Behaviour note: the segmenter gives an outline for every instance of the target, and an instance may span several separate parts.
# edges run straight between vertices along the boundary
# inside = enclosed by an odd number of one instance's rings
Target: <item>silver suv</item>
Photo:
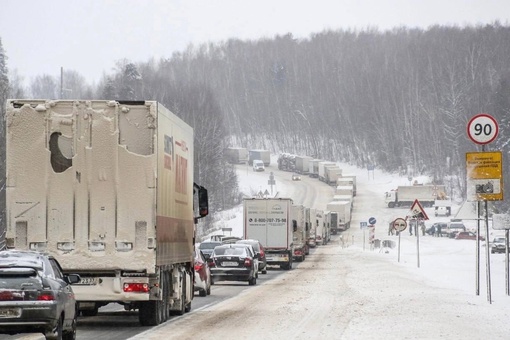
[[[446,230],[446,235],[450,238],[454,238],[458,232],[462,232],[467,230],[466,229],[465,225],[461,222],[450,222]]]

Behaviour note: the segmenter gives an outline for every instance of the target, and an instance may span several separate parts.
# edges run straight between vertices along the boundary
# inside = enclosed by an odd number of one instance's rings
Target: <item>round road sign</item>
[[[369,218],[368,222],[370,223],[368,224],[376,224],[376,219],[374,217],[370,217],[372,218]]]
[[[490,143],[495,140],[498,134],[499,130],[498,124],[496,120],[491,116],[485,113],[481,113],[472,117],[467,126],[467,132],[470,139],[474,142],[478,144],[484,145]]]
[[[401,218],[398,218],[393,221],[393,228],[399,232],[400,232],[404,231],[407,227],[407,223],[405,219]]]

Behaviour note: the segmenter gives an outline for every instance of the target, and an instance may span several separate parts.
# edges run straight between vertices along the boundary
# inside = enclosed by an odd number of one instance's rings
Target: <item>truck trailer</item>
[[[351,203],[344,201],[332,201],[327,204],[327,209],[331,214],[331,232],[333,235],[339,232],[347,230],[350,226],[351,216]]]
[[[266,166],[266,167],[270,165],[270,151],[268,150],[249,150],[249,160],[248,158],[249,165],[252,165],[254,160],[261,160],[264,162],[264,166]]]
[[[230,147],[225,149],[224,154],[225,157],[228,162],[232,164],[246,164],[248,161],[249,156],[248,151],[246,148],[236,147]]]
[[[307,156],[295,156],[295,171],[300,174],[304,175],[309,174],[309,165],[310,161],[314,158]]]
[[[306,222],[306,208],[302,205],[292,205],[291,210],[291,217],[293,225],[293,239],[294,249],[293,256],[294,260],[300,261],[304,261],[307,254],[309,254],[308,239],[307,235],[309,234],[308,230],[308,226]]]
[[[167,320],[170,314],[182,314],[189,311],[194,293],[194,238],[196,221],[207,214],[207,190],[193,182],[193,129],[159,103],[152,101],[128,102],[100,100],[89,101],[73,100],[21,100],[9,99],[6,106],[6,243],[8,248],[36,250],[49,253],[59,260],[65,273],[80,273],[81,281],[73,286],[79,310],[86,316],[96,315],[99,307],[112,303],[122,304],[128,310],[139,310],[139,322],[145,326],[157,325]]]
[[[291,209],[293,202],[291,198],[244,198],[243,203],[244,239],[256,239],[264,246],[266,254],[266,260],[268,265],[277,265],[284,269],[288,270],[292,269],[293,257],[293,233],[294,231],[291,216]]]
[[[389,208],[400,207],[407,207],[412,205],[417,199],[423,207],[433,207],[437,197],[441,197],[445,191],[445,185],[413,185],[411,186],[398,186],[396,190],[392,190],[385,193],[385,202]]]
[[[328,166],[337,166],[336,163],[327,161],[322,161],[318,163],[318,176],[319,180],[325,182],[326,178],[326,171],[325,167]]]

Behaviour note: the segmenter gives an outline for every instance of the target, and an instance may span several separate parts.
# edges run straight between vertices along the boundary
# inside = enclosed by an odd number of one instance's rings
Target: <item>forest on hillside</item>
[[[70,90],[60,93],[60,78],[49,75],[38,75],[25,89],[21,78],[14,72],[8,73],[8,86],[2,86],[2,74],[7,75],[8,64],[2,54],[9,55],[0,48],[0,100],[10,97],[148,100],[157,100],[195,128],[196,156],[195,179],[211,191],[212,211],[225,209],[240,202],[233,167],[223,161],[222,152],[226,146],[268,149],[276,153],[285,152],[350,163],[365,168],[369,164],[390,172],[400,171],[411,176],[426,174],[431,176],[436,184],[444,184],[461,199],[465,197],[466,152],[481,151],[467,136],[466,129],[469,119],[479,113],[487,113],[495,117],[500,126],[499,137],[485,149],[503,151],[504,174],[510,163],[507,156],[510,138],[510,27],[496,22],[487,26],[434,26],[427,29],[413,29],[401,27],[386,31],[376,29],[325,31],[314,34],[306,39],[296,39],[290,34],[257,40],[230,40],[220,43],[192,46],[167,58],[137,63],[126,60],[117,61],[117,68],[96,84],[87,84],[83,76],[72,70],[65,70],[63,88]],[[495,205],[501,211],[510,211],[510,204],[499,202]]]

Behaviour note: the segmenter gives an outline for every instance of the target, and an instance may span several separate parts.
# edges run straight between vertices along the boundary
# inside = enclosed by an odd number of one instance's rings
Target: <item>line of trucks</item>
[[[352,175],[342,176],[342,170],[333,162],[320,161],[315,164],[319,165],[322,163],[324,169],[328,168],[326,164],[333,165],[340,177],[335,178],[336,189],[333,198],[323,210],[309,208],[298,204],[294,204],[291,198],[246,198],[243,202],[244,239],[258,239],[266,249],[266,257],[268,265],[277,265],[284,269],[292,269],[292,261],[303,261],[309,253],[310,248],[320,245],[325,245],[330,241],[331,236],[350,228],[351,217],[356,191],[356,176]],[[278,160],[279,169],[287,170],[309,175],[311,167],[307,167],[307,171],[297,169],[296,164],[312,165],[307,161],[314,160],[310,157],[297,156],[286,154],[281,154]],[[293,166],[289,168],[291,158]]]
[[[126,102],[111,100],[82,101],[78,100],[20,100],[8,99],[6,106],[6,209],[5,240],[7,248],[42,251],[57,257],[66,273],[78,273],[82,280],[73,286],[80,313],[87,316],[96,315],[99,307],[112,303],[122,304],[126,310],[138,310],[140,324],[146,326],[157,325],[167,320],[171,314],[183,314],[189,311],[194,293],[194,253],[196,220],[208,214],[207,190],[193,181],[194,157],[194,137],[192,127],[155,101]]]

